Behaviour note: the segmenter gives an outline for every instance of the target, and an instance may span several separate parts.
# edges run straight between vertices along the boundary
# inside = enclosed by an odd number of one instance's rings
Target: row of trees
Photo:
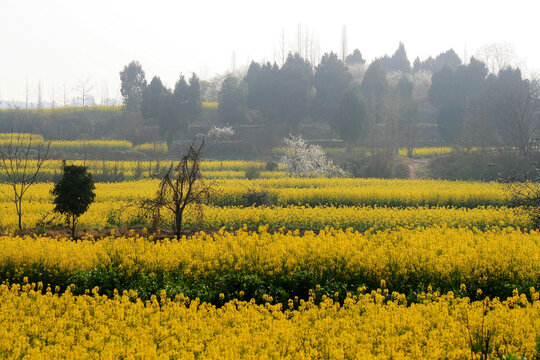
[[[120,72],[121,84],[121,93],[123,97],[124,110],[136,116],[139,112],[148,123],[159,127],[159,132],[170,148],[171,143],[178,136],[179,132],[186,130],[189,123],[197,120],[201,113],[200,81],[194,73],[188,82],[182,74],[172,90],[165,87],[159,77],[155,77],[147,84],[144,72],[139,62],[133,61]]]
[[[343,61],[334,53],[324,54],[319,65],[313,68],[311,64],[297,54],[290,54],[282,67],[270,63],[262,64],[252,62],[244,78],[230,76],[224,80],[219,95],[218,121],[223,124],[237,124],[258,121],[269,126],[286,126],[292,131],[297,130],[300,123],[312,121],[328,124],[336,134],[350,145],[364,143],[373,148],[386,144],[392,144],[392,149],[405,145],[412,146],[414,142],[413,122],[417,121],[418,103],[424,100],[421,96],[413,96],[415,79],[403,45],[401,43],[394,55],[376,60],[365,69],[365,62],[358,48]],[[448,57],[441,54],[441,59]]]
[[[523,153],[529,152],[536,137],[539,105],[538,81],[524,79],[519,68],[503,67],[497,74],[489,73],[487,64],[473,57],[465,65],[452,49],[426,61],[416,59],[412,68],[404,47],[401,43],[395,53],[375,60],[366,67],[360,51],[356,50],[343,61],[334,53],[325,54],[316,68],[297,54],[290,54],[282,67],[270,63],[262,64],[252,62],[244,78],[229,76],[223,82],[219,96],[218,121],[224,124],[236,124],[258,121],[269,126],[285,126],[295,132],[300,122],[313,121],[328,124],[338,136],[349,144],[362,144],[372,149],[385,148],[390,155],[405,145],[411,153],[416,142],[419,127],[431,124],[437,125],[438,134],[443,144],[473,146],[515,146]]]
[[[335,133],[350,144],[361,143],[368,139],[371,147],[381,146],[383,140],[388,140],[396,147],[400,145],[412,146],[414,142],[414,128],[411,124],[416,118],[413,96],[415,84],[425,88],[425,73],[442,64],[455,68],[459,58],[452,50],[424,62],[416,61],[414,68],[410,65],[404,45],[400,44],[393,56],[385,56],[367,65],[358,49],[340,59],[335,53],[325,53],[316,67],[297,53],[290,53],[282,65],[252,62],[244,77],[231,74],[223,79],[218,94],[217,122],[223,125],[260,124],[273,128],[278,127],[294,132],[302,122],[328,123]],[[148,124],[158,126],[160,134],[169,144],[187,129],[188,124],[197,121],[201,112],[201,83],[195,74],[187,81],[182,75],[172,90],[165,87],[159,78],[155,76],[148,85],[141,66],[137,61],[126,66],[120,74],[122,82],[121,91],[124,101],[124,107],[127,112],[141,114]],[[428,90],[416,90],[424,93],[424,98],[417,96],[415,100],[424,101]]]
[[[84,111],[69,110],[56,112],[0,111],[0,129],[39,133],[48,138],[95,138],[108,137],[129,139],[135,143],[164,140],[170,145],[177,139],[193,137],[187,133],[188,125],[201,120],[201,98],[215,92],[219,107],[216,113],[204,112],[205,125],[214,121],[221,125],[256,124],[277,132],[276,142],[285,134],[298,132],[301,124],[315,124],[311,129],[330,129],[350,146],[359,144],[377,151],[382,148],[392,155],[398,147],[407,147],[410,151],[418,144],[442,144],[474,146],[515,146],[528,153],[535,135],[535,123],[538,111],[537,82],[524,79],[518,68],[504,67],[511,63],[497,52],[497,58],[490,57],[493,49],[485,48],[483,61],[473,58],[464,65],[455,51],[450,50],[422,61],[417,58],[411,66],[404,45],[400,44],[392,55],[381,57],[367,64],[358,48],[348,54],[325,53],[316,66],[298,53],[291,53],[279,64],[252,62],[245,74],[233,74],[218,78],[219,85],[202,81],[194,74],[188,79],[182,75],[171,90],[156,76],[148,83],[140,63],[134,61],[124,67],[120,74],[124,111],[90,108]],[[321,138],[330,137],[326,132]]]
[[[516,147],[523,156],[531,152],[537,137],[538,113],[540,109],[540,88],[538,80],[524,79],[519,68],[503,68],[496,74],[490,74],[485,63],[472,58],[469,64],[460,66],[455,70],[445,67],[433,75],[431,87],[429,91],[429,99],[432,104],[437,107],[437,121],[441,137],[449,144],[461,144],[468,147],[477,146],[507,146]]]

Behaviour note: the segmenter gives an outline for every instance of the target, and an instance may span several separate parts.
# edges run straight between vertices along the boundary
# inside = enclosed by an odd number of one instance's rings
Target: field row
[[[92,173],[96,181],[117,181],[144,179],[159,177],[174,163],[170,161],[119,161],[75,160],[67,163],[87,166],[90,173]],[[287,175],[285,172],[277,170],[271,171],[265,171],[265,163],[244,161],[201,161],[202,176],[208,179],[246,179],[246,169],[251,168],[257,169],[257,177],[264,178],[281,178]],[[62,174],[62,161],[58,160],[49,160],[43,165],[38,176],[38,180],[43,182],[52,181],[56,181]],[[30,168],[35,166],[35,161],[29,161]],[[6,180],[5,175],[0,174],[0,180]],[[142,147],[148,144],[143,144],[138,147]]]
[[[532,303],[518,293],[504,302],[498,300],[471,302],[466,299],[457,299],[451,294],[441,296],[428,292],[425,302],[409,307],[403,304],[401,294],[390,294],[393,300],[385,302],[383,292],[350,294],[342,305],[327,298],[317,305],[310,301],[301,303],[296,310],[284,305],[257,304],[248,301],[234,300],[226,303],[220,308],[179,295],[174,299],[162,297],[159,302],[155,297],[144,303],[127,292],[112,299],[94,294],[74,296],[68,291],[62,294],[53,294],[50,290],[43,294],[29,285],[0,285],[0,357],[5,358],[37,357],[42,358],[147,358],[210,358],[237,359],[241,357],[252,358],[408,359],[455,359],[480,358],[485,354],[489,358],[536,359],[540,354],[540,303],[537,292],[531,292]]]
[[[456,182],[436,180],[403,180],[331,178],[277,178],[273,179],[217,179],[213,181],[214,193],[210,201],[218,206],[240,206],[251,205],[249,195],[259,193],[272,205],[332,205],[356,206],[360,205],[381,206],[450,206],[474,208],[480,206],[499,206],[508,205],[511,201],[511,195],[506,185],[496,183],[492,184],[473,182]],[[96,183],[96,202],[112,201],[134,201],[153,196],[157,190],[159,180],[137,180],[139,181],[112,183]],[[52,183],[42,183],[32,186],[25,196],[25,200],[33,202],[51,202],[50,190]],[[1,184],[0,193],[10,194],[10,185]]]
[[[100,151],[138,151],[153,154],[167,154],[167,144],[163,142],[149,143],[134,145],[129,141],[125,140],[45,140],[41,135],[33,134],[10,134],[2,133],[0,136],[0,145],[5,146],[18,144],[24,148],[29,147],[34,150],[41,147],[42,151],[48,147],[50,152],[77,152],[82,154]]]
[[[265,224],[273,228],[319,230],[328,226],[336,228],[351,228],[361,231],[370,229],[379,230],[396,227],[410,228],[431,226],[435,225],[453,227],[473,227],[481,229],[500,227],[529,228],[531,224],[528,214],[519,208],[493,207],[464,208],[428,207],[409,207],[405,208],[360,206],[343,207],[325,206],[306,207],[293,205],[273,207],[260,206],[244,207],[203,206],[195,208],[189,206],[184,213],[184,228],[193,230],[210,229],[216,230],[220,228],[237,229],[245,225],[252,229]],[[87,212],[81,216],[78,223],[80,229],[134,228],[151,227],[152,219],[145,217],[136,203],[119,200],[108,200],[93,203]],[[23,202],[23,223],[26,228],[44,228],[40,231],[65,226],[64,217],[53,213],[53,203],[41,202]],[[13,230],[17,228],[18,220],[13,203],[0,202],[0,229]],[[173,216],[171,212],[163,212],[161,228],[166,229],[172,228]]]
[[[95,242],[91,237],[81,241],[43,237],[0,236],[0,278],[21,283],[25,277],[35,282],[41,281],[64,287],[73,283],[79,291],[99,286],[110,294],[115,289],[138,289],[146,296],[165,288],[170,293],[183,293],[209,301],[217,302],[222,292],[227,300],[237,297],[240,291],[259,300],[265,291],[281,303],[297,295],[307,299],[309,289],[319,284],[319,290],[329,296],[338,291],[341,295],[362,285],[375,290],[383,280],[386,288],[413,296],[429,286],[442,292],[461,290],[470,297],[482,295],[506,297],[515,289],[525,291],[532,286],[540,288],[540,233],[534,232],[525,233],[511,228],[482,231],[476,229],[437,227],[410,230],[402,229],[363,233],[329,229],[316,232],[281,231],[270,233],[262,226],[257,233],[240,230],[232,232],[222,230],[212,235],[200,233],[189,238],[150,241],[153,237],[109,237]]]

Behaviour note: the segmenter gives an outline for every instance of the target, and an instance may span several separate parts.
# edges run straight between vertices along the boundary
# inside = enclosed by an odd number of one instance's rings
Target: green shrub
[[[244,204],[247,206],[268,206],[273,205],[274,202],[271,195],[266,191],[254,191],[250,190],[245,194],[243,196],[244,200]]]
[[[258,167],[254,166],[250,166],[246,169],[245,173],[245,177],[250,180],[260,178],[260,170]]]
[[[266,163],[265,168],[266,171],[276,171],[278,168],[278,164],[275,162],[271,160]]]

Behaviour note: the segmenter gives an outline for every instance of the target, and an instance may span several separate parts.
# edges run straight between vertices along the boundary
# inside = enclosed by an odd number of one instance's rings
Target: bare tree
[[[516,53],[514,44],[507,42],[503,42],[499,43],[493,43],[484,45],[477,50],[476,57],[485,63],[490,73],[497,74],[502,69],[509,67],[521,67],[522,61]]]
[[[345,63],[346,58],[348,54],[348,46],[347,33],[347,29],[346,25],[343,25],[342,29],[341,46],[341,52],[342,62]]]
[[[42,143],[33,144],[32,137],[24,137],[22,133],[12,133],[9,139],[0,144],[0,171],[4,176],[6,182],[10,185],[12,192],[3,194],[15,205],[18,216],[18,224],[19,230],[23,230],[22,221],[23,209],[22,211],[23,198],[30,186],[34,184],[42,167],[47,160],[50,144],[50,142],[45,145]]]
[[[37,109],[40,110],[41,110],[42,106],[42,93],[41,80],[38,81],[37,96]]]
[[[111,105],[111,99],[109,98],[109,94],[108,85],[104,82],[102,82],[101,93],[101,100],[100,102],[102,106],[107,106]]]
[[[25,109],[28,109],[29,103],[31,96],[30,90],[29,88],[28,79],[26,80],[25,93]]]
[[[161,181],[155,198],[142,201],[141,208],[145,215],[150,215],[154,221],[154,232],[160,220],[161,213],[161,209],[165,209],[171,211],[174,216],[174,229],[175,236],[180,237],[182,233],[183,214],[187,206],[191,204],[201,204],[208,200],[212,192],[212,184],[207,184],[202,178],[200,166],[202,150],[204,144],[203,140],[198,148],[195,145],[195,141],[193,141],[187,152],[179,161],[176,165],[172,164],[163,176]]]
[[[284,65],[287,58],[287,49],[285,35],[285,30],[282,28],[277,48],[274,48],[274,62],[278,63],[281,67]]]
[[[90,78],[88,78],[84,80],[79,80],[75,88],[76,91],[78,91],[81,97],[82,102],[82,106],[85,107],[87,104],[87,102],[91,92],[95,87],[93,83],[91,82]]]
[[[63,107],[66,107],[67,105],[67,100],[68,96],[66,84],[67,83],[63,82],[62,89],[62,93]]]
[[[54,109],[56,106],[56,100],[55,91],[55,87],[54,84],[51,88],[50,98],[51,106]]]
[[[538,113],[540,106],[540,83],[538,79],[531,79],[512,83],[504,90],[497,95],[495,108],[499,117],[499,135],[504,145],[516,146],[522,156],[526,156],[530,154],[538,135],[537,123]]]

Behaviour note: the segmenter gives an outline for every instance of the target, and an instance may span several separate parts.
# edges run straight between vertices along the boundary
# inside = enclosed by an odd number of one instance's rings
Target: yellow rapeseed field
[[[108,237],[96,242],[91,238],[76,242],[65,238],[0,236],[0,268],[3,273],[9,272],[9,278],[21,281],[26,275],[34,278],[40,274],[55,277],[81,269],[115,266],[125,273],[176,271],[191,278],[210,278],[238,272],[247,274],[286,275],[306,270],[321,277],[333,275],[343,279],[356,278],[373,287],[384,279],[390,289],[407,285],[411,276],[418,282],[438,288],[457,289],[462,282],[471,290],[493,287],[498,284],[526,284],[539,287],[540,274],[540,233],[533,231],[526,233],[510,228],[483,231],[465,228],[449,228],[444,226],[413,229],[397,229],[362,233],[345,230],[326,229],[319,232],[307,231],[302,235],[297,231],[267,232],[266,227],[260,227],[256,233],[243,230],[230,232],[223,229],[212,235],[202,232],[189,238],[150,241],[153,237]]]
[[[143,303],[128,291],[110,298],[95,293],[74,297],[69,290],[62,294],[38,291],[36,284],[0,285],[0,355],[4,358],[71,358],[75,359],[106,358],[155,358],[204,359],[273,358],[306,359],[315,358],[342,359],[459,359],[480,358],[484,352],[490,359],[500,359],[510,355],[533,360],[538,354],[538,340],[540,336],[540,303],[536,289],[531,289],[532,302],[516,292],[513,297],[503,302],[497,299],[472,302],[465,298],[455,298],[452,293],[443,296],[428,292],[423,303],[406,306],[400,293],[391,294],[392,300],[384,302],[383,289],[369,293],[349,294],[342,305],[326,297],[318,306],[310,301],[302,301],[298,309],[289,308],[287,304],[256,304],[248,300],[231,300],[219,308],[179,295],[171,299],[162,294],[160,301],[155,297]]]

